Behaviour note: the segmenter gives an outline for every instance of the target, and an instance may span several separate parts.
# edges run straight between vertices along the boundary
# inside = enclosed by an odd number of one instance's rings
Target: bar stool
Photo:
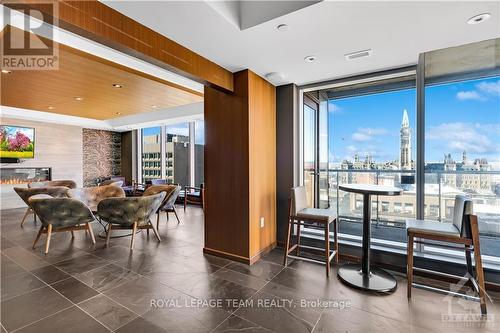
[[[326,274],[328,278],[330,274],[330,264],[333,259],[338,263],[338,240],[337,219],[330,209],[325,209],[307,208],[306,188],[303,185],[292,189],[289,201],[289,217],[284,262],[284,266],[287,267],[287,259],[290,258],[323,264],[326,265]],[[300,234],[302,225],[310,228],[319,229],[324,231],[324,241],[325,247],[321,248],[302,245],[300,243]],[[300,248],[320,251],[324,253],[325,261],[312,259],[300,256]],[[292,232],[292,225],[297,225],[297,243],[290,247],[290,240]],[[330,225],[333,221],[334,239],[334,250],[330,250],[330,237],[329,239]],[[290,255],[292,251],[296,251],[296,255]]]
[[[414,287],[440,292],[455,296],[463,297],[467,299],[479,302],[482,315],[487,314],[486,305],[486,297],[484,277],[480,248],[477,216],[472,214],[472,200],[462,195],[456,195],[455,200],[453,219],[453,223],[442,223],[438,222],[412,219],[406,220],[406,226],[408,238],[407,251],[407,298],[411,299],[411,288]],[[430,245],[429,240],[434,241],[450,243],[458,245],[436,244],[431,245],[465,251],[467,273],[466,278],[416,267],[414,267],[413,261],[413,244],[417,243]],[[413,282],[413,271],[419,271],[425,273],[457,278],[464,282],[470,281],[478,296],[471,296],[452,291],[444,290]],[[472,251],[474,253],[476,277],[474,277],[471,254]]]

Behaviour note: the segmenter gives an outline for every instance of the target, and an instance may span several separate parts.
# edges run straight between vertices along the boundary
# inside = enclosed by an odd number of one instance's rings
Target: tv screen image
[[[34,158],[34,128],[21,127],[5,125],[0,125],[0,157],[5,158]]]

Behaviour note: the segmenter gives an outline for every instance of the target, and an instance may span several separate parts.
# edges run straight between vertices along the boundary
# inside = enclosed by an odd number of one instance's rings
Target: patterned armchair
[[[29,200],[29,203],[35,213],[39,218],[42,224],[40,229],[33,244],[33,250],[36,244],[43,233],[47,234],[47,238],[45,248],[45,254],[49,252],[50,241],[52,232],[60,232],[71,231],[73,238],[74,236],[73,231],[78,230],[88,230],[91,237],[91,241],[95,244],[95,240],[90,223],[94,221],[95,217],[87,206],[79,200],[68,198],[55,198],[45,194],[40,194],[32,196]]]
[[[122,180],[118,180],[108,179],[110,180],[106,180],[98,184],[100,185],[97,186],[115,185],[113,186],[123,187],[124,182]]]
[[[157,223],[156,228],[159,229],[160,212],[166,212],[167,218],[167,222],[169,218],[169,213],[173,212],[179,224],[180,221],[175,208],[175,203],[178,197],[181,190],[181,187],[177,185],[153,185],[146,190],[143,195],[146,196],[155,194],[163,192],[166,193],[165,199],[163,201],[157,212]]]
[[[97,211],[97,207],[98,203],[104,199],[111,198],[121,198],[125,197],[125,192],[121,187],[112,185],[101,186],[84,188],[72,189],[68,190],[68,197],[79,200],[89,207],[92,212]]]
[[[130,248],[132,251],[134,244],[134,239],[137,229],[152,229],[159,242],[161,239],[157,230],[150,221],[151,217],[157,212],[167,193],[162,192],[157,194],[147,196],[135,197],[110,198],[100,201],[97,207],[97,213],[101,220],[107,222],[108,226],[106,242],[109,245],[112,229],[132,229],[131,242]]]
[[[74,181],[70,180],[53,180],[55,181],[50,181],[32,182],[28,184],[28,188],[39,188],[46,187],[63,186],[68,188],[73,189],[77,187],[77,185]]]
[[[36,225],[36,215],[33,211],[30,205],[29,201],[30,197],[35,195],[44,194],[48,195],[52,197],[67,197],[67,192],[69,189],[68,187],[60,186],[54,186],[50,187],[26,188],[15,187],[14,190],[20,197],[25,203],[28,206],[26,211],[21,222],[21,228],[25,221],[26,217],[30,214],[34,214],[34,221]]]

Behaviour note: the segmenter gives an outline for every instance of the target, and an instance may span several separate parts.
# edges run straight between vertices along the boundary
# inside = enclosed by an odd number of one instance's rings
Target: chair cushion
[[[301,210],[295,215],[298,217],[306,219],[322,220],[329,223],[333,221],[335,218],[335,214],[332,210],[328,209],[308,208],[306,208]]]
[[[406,219],[406,227],[407,231],[417,232],[421,232],[430,233],[438,235],[453,236],[460,237],[460,232],[458,228],[454,224],[450,223],[445,223],[434,221],[430,221],[411,219]]]

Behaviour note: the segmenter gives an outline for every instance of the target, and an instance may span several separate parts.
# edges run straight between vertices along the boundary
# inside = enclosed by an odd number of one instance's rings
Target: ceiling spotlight
[[[467,23],[472,25],[477,24],[479,24],[489,19],[491,15],[490,13],[481,13],[483,14],[479,14],[472,17],[467,20]]]
[[[277,26],[277,30],[281,32],[287,31],[289,28],[290,27],[286,24],[281,24]]]
[[[50,110],[52,110],[56,108],[53,106],[50,106],[46,107]]]
[[[82,101],[83,99],[83,97],[75,97],[73,98],[77,101]]]
[[[124,86],[121,84],[113,84],[112,86],[116,88],[121,88]]]
[[[119,112],[115,112],[116,115],[121,115],[123,113]]]
[[[275,83],[281,83],[285,78],[285,76],[283,74],[274,72],[272,72],[265,75],[265,77],[270,81],[271,81]]]
[[[156,105],[151,105],[152,108],[158,108],[158,106]]]
[[[9,70],[2,69],[1,72],[4,74],[10,74],[13,72]]]
[[[311,63],[315,61],[316,60],[316,56],[312,55],[308,56],[307,55],[304,59],[305,62]]]

